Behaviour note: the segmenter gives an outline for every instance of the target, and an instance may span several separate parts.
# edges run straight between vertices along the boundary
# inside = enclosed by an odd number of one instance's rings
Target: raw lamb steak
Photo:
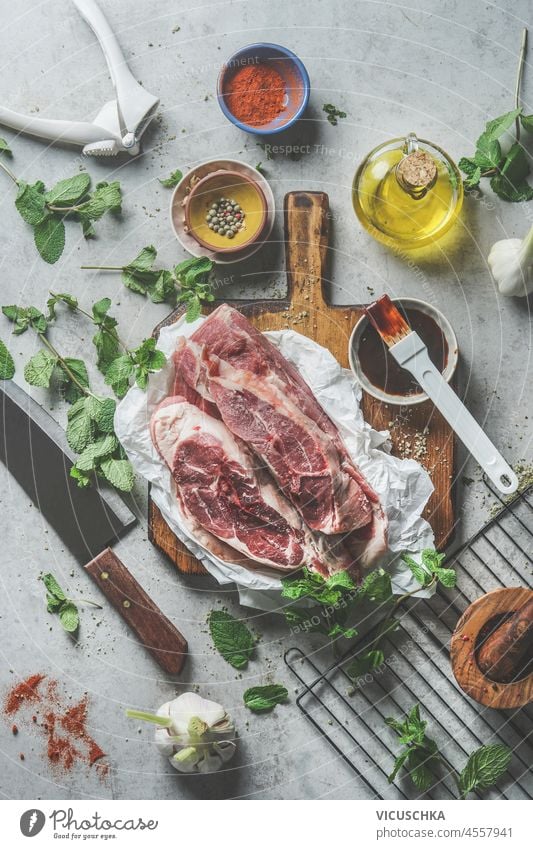
[[[225,425],[182,397],[176,396],[163,401],[152,416],[151,431],[153,442],[170,469],[177,488],[178,502],[191,530],[200,529],[196,537],[212,551],[212,547],[201,533],[211,535],[255,562],[287,572],[306,565],[325,573],[348,567],[350,560],[339,561],[327,552],[319,552],[319,541],[315,542],[296,512],[281,494],[268,474],[257,467],[255,459],[244,444],[234,438]]]
[[[332,493],[323,520],[321,530],[328,533],[351,530],[346,541],[354,557],[366,568],[387,550],[387,520],[377,495],[349,455],[338,429],[327,415],[298,371],[278,350],[275,346],[240,313],[224,303],[212,313],[192,336],[192,341],[205,347],[209,356],[214,355],[235,368],[255,375],[260,383],[273,386],[302,413],[314,422],[334,443],[338,456],[332,476]],[[205,383],[205,373],[196,364],[196,383],[191,381],[195,373],[194,358],[184,365],[183,377],[191,385],[196,385],[204,397],[209,397]],[[283,432],[277,434],[283,441]]]

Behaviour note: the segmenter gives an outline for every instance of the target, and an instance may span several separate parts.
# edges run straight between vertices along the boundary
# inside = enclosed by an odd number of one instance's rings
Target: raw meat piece
[[[348,474],[362,491],[369,503],[369,512],[366,530],[359,530],[347,537],[347,543],[354,557],[359,558],[361,566],[370,567],[387,550],[387,520],[378,497],[364,476],[351,459],[336,426],[329,418],[296,368],[279,352],[277,348],[240,313],[225,303],[216,309],[192,336],[192,341],[206,346],[208,351],[233,366],[250,372],[269,381],[275,381],[302,412],[315,422],[322,431],[330,436],[338,450],[342,470]],[[193,375],[189,372],[188,379]]]
[[[234,438],[222,421],[213,418],[180,396],[167,399],[159,405],[151,420],[152,439],[162,457],[169,467],[176,484],[179,504],[192,529],[195,525],[255,561],[285,571],[291,571],[304,565],[316,568],[327,574],[330,568],[325,559],[328,553],[319,554],[318,548],[296,512],[283,497],[267,473],[257,468],[253,457],[244,444]],[[334,567],[346,568],[350,561],[335,559]]]
[[[185,380],[194,382],[194,388],[202,397],[204,403],[215,403],[225,423],[234,434],[249,444],[271,471],[285,494],[296,507],[309,527],[326,534],[346,533],[368,524],[372,515],[370,502],[361,488],[345,470],[337,449],[330,436],[326,434],[292,402],[276,379],[263,379],[250,372],[233,368],[230,364],[210,355],[205,348],[189,340],[181,350],[181,362],[186,362],[186,368],[179,373]]]

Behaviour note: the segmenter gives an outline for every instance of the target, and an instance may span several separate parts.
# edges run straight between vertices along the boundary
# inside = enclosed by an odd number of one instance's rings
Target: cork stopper
[[[402,187],[411,194],[418,196],[423,196],[435,184],[437,177],[437,167],[434,159],[428,152],[418,149],[407,155],[398,163],[396,171],[398,181]]]

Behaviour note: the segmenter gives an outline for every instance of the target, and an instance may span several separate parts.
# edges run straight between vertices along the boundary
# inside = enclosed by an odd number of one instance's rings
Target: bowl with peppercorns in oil
[[[267,218],[267,201],[261,188],[257,181],[240,172],[221,170],[210,173],[194,184],[186,198],[185,209],[185,222],[188,232],[203,247],[218,254],[238,253],[259,240],[262,236]]]

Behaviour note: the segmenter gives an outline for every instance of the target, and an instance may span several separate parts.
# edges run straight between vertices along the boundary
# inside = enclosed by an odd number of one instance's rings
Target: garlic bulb
[[[196,772],[205,773],[217,771],[232,758],[236,750],[236,731],[230,719],[222,706],[215,702],[205,699],[194,693],[184,693],[175,699],[162,705],[156,714],[133,710],[126,710],[127,716],[154,723],[157,727],[155,731],[155,742],[160,752],[169,759],[170,764],[178,771],[186,773]]]
[[[498,286],[499,291],[505,296],[525,296],[533,292],[533,274],[532,270],[533,256],[533,226],[524,240],[516,239],[500,240],[493,245],[488,257],[488,263],[494,279]]]

